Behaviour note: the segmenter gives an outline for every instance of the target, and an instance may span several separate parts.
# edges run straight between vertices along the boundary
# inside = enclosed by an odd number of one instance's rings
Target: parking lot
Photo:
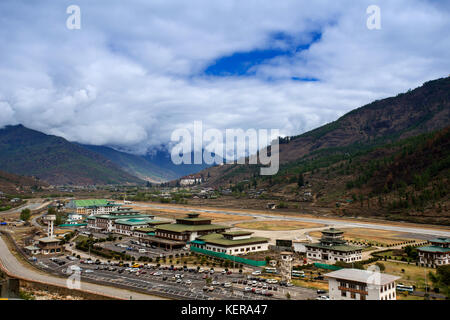
[[[145,256],[150,258],[154,258],[172,255],[175,256],[176,254],[187,253],[187,250],[180,249],[176,249],[170,250],[154,246],[138,243],[135,239],[127,237],[119,241],[98,243],[98,245],[106,249],[111,250],[116,252],[125,253],[134,257],[137,258],[141,256]]]
[[[184,269],[180,267],[172,271],[170,267],[159,267],[149,264],[142,264],[138,267],[125,264],[121,266],[117,263],[111,264],[107,262],[79,260],[73,257],[62,256],[57,258],[41,258],[34,262],[39,265],[39,267],[67,277],[74,273],[74,270],[79,270],[82,279],[135,290],[152,294],[157,294],[178,299],[197,299],[201,300],[216,299],[256,300],[275,299],[285,299],[288,291],[291,299],[315,299],[318,295],[316,290],[298,287],[283,287],[279,283],[269,284],[262,278],[236,273],[230,274],[204,269],[188,268]],[[212,279],[207,282],[206,278]]]

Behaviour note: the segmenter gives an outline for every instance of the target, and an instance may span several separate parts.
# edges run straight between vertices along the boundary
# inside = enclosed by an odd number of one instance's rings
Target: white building
[[[199,237],[195,240],[190,242],[191,247],[192,246],[211,251],[225,253],[231,255],[245,254],[251,252],[264,251],[268,250],[269,243],[267,238],[257,237],[252,237],[252,232],[238,231],[230,231],[232,232],[213,233]]]
[[[350,263],[362,260],[362,247],[351,246],[347,244],[343,237],[343,231],[332,228],[326,230],[322,231],[322,237],[319,243],[315,243],[305,244],[306,250],[306,257],[311,260],[315,260],[327,263],[333,263],[340,261],[347,263]]]
[[[114,201],[110,201],[105,199],[86,199],[84,200],[71,200],[65,207],[69,209],[74,209],[77,214],[85,215],[89,216],[90,215],[100,215],[109,214],[112,212],[117,210],[121,205],[119,204],[115,204]]]
[[[194,176],[190,175],[192,176],[187,176],[180,179],[180,184],[181,186],[192,185],[203,182],[202,181],[202,177],[200,176]]]
[[[417,248],[419,256],[419,261],[421,266],[432,267],[438,267],[438,266],[450,264],[450,238],[445,238],[441,237],[443,238],[438,238],[430,240],[431,245]]]
[[[357,269],[349,269],[345,268],[340,270],[325,274],[328,279],[329,287],[329,296],[331,300],[396,300],[396,280],[400,279],[400,277],[383,273]]]

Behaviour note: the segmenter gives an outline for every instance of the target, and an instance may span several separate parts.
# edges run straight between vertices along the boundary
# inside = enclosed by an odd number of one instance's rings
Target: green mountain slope
[[[152,163],[142,156],[135,155],[122,152],[116,150],[108,147],[102,146],[82,145],[83,147],[102,155],[106,158],[110,160],[125,171],[144,180],[158,183],[176,179],[179,175],[167,169],[159,167],[159,166]]]
[[[142,183],[140,179],[124,171],[107,159],[100,155],[62,138],[46,134],[17,125],[18,126],[7,126],[0,130],[0,169],[12,173],[22,175],[35,176],[52,184],[75,184],[79,185],[98,184],[137,183]]]
[[[316,129],[297,136],[280,138],[280,162],[282,166],[293,166],[305,157],[317,157],[325,155],[333,155],[338,158],[346,154],[352,154],[406,138],[441,129],[447,126],[450,122],[450,77],[427,82],[422,86],[406,93],[400,94],[394,97],[376,101],[348,113],[337,120]],[[207,184],[213,186],[221,186],[247,179],[259,174],[258,166],[250,165],[225,165],[215,167],[202,171],[203,175],[209,177]]]

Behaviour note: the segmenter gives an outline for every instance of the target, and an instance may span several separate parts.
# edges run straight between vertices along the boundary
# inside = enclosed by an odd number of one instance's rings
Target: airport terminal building
[[[333,263],[340,261],[350,263],[362,260],[362,248],[348,245],[343,236],[344,232],[337,229],[332,228],[322,231],[322,236],[319,243],[315,243],[305,244],[306,250],[306,257],[312,260],[316,260],[327,263]]]

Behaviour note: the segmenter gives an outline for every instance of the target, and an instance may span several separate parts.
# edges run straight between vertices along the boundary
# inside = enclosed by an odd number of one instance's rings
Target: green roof
[[[147,224],[152,219],[146,218],[129,218],[127,219],[118,219],[114,222],[117,224],[128,225],[133,226]]]
[[[141,218],[148,218],[153,216],[148,215],[138,214],[134,214],[132,215],[103,215],[95,216],[94,218],[112,219],[124,219]]]
[[[320,248],[321,249],[332,250],[344,252],[348,252],[358,250],[362,250],[362,248],[354,246],[346,245],[331,245],[333,246],[322,245],[318,243],[313,243],[311,244],[305,244],[306,247]]]
[[[114,210],[116,211],[112,211],[109,213],[113,215],[116,214],[123,214],[127,213],[125,214],[132,213],[138,213],[141,211],[131,210]]]
[[[231,231],[222,233],[223,234],[232,236],[236,236],[249,235],[253,233],[254,232],[242,231]]]
[[[99,206],[105,206],[109,204],[111,202],[105,199],[86,199],[84,200],[73,200],[74,203],[76,207],[80,207]]]
[[[436,238],[429,240],[429,242],[440,243],[444,243],[442,244],[449,243],[450,243],[450,238],[446,238],[442,237],[443,238]]]
[[[343,231],[338,229],[332,228],[324,230],[323,230],[320,232],[325,233],[329,233],[336,234],[343,233]]]
[[[426,247],[421,247],[417,248],[417,250],[427,252],[439,252],[443,253],[450,252],[450,248],[445,248],[438,246],[424,246]]]
[[[230,227],[226,226],[214,224],[200,225],[173,224],[164,224],[162,225],[155,226],[155,230],[159,230],[177,232],[185,232],[206,231],[210,231],[218,230],[227,229]]]
[[[133,231],[137,231],[146,233],[150,233],[155,231],[155,229],[154,228],[144,227],[145,228],[140,228]]]
[[[225,237],[221,234],[214,233],[206,235],[205,235],[198,238],[198,239],[207,243],[230,247],[231,246],[233,246],[251,244],[263,243],[268,241],[268,238],[258,237],[251,237],[246,239],[242,239],[234,240],[223,238]]]

